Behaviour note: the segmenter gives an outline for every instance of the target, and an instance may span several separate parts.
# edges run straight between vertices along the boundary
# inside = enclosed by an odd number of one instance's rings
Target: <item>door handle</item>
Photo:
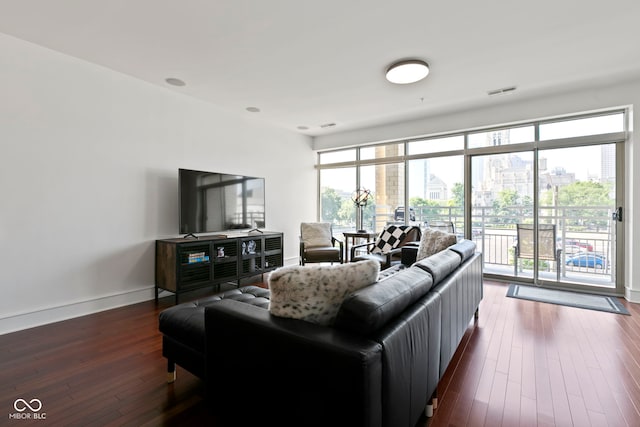
[[[612,214],[612,219],[617,221],[622,222],[623,220],[623,209],[622,207],[618,207]]]

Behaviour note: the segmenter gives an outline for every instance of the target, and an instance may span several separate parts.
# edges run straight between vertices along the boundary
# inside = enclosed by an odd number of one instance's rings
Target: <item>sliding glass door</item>
[[[539,150],[539,160],[538,213],[539,224],[552,224],[556,231],[556,249],[560,256],[561,281],[590,286],[615,287],[615,278],[617,254],[616,247],[616,232],[617,220],[612,216],[616,211],[616,144],[602,144],[578,147]],[[546,276],[545,280],[553,280]]]
[[[533,152],[509,153],[473,156],[471,163],[472,191],[472,236],[483,255],[486,273],[504,276],[534,279],[533,258],[519,258],[517,253],[518,241],[517,233],[518,225],[534,223],[534,159]]]
[[[530,150],[471,156],[472,207],[472,236],[483,253],[486,274],[537,284],[556,285],[602,291],[615,291],[618,253],[618,230],[621,226],[618,209],[622,204],[618,187],[617,143],[604,143],[558,148],[534,148]]]

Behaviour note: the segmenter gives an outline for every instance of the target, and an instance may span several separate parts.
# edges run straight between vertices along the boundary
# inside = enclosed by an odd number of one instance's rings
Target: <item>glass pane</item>
[[[367,205],[363,212],[363,217],[364,229],[378,233],[382,231],[388,223],[395,223],[394,214],[397,208],[404,205],[404,192],[405,172],[404,163],[394,163],[396,164],[373,165],[360,168],[360,181],[362,187],[371,191],[373,202]]]
[[[468,134],[468,148],[474,148],[505,145],[522,143],[534,141],[535,135],[534,126],[525,126],[519,127],[511,128]]]
[[[356,186],[356,168],[338,168],[336,169],[324,169],[320,170],[320,220],[333,223],[333,228],[334,234],[347,230],[355,230],[355,210],[353,202],[351,198]]]
[[[356,149],[349,149],[347,150],[336,151],[328,152],[324,152],[319,154],[320,158],[320,164],[327,164],[344,162],[355,161],[356,159]]]
[[[419,224],[423,226],[432,226],[437,223],[454,223],[454,232],[460,236],[464,235],[464,156],[453,156],[413,160],[409,162],[409,199],[410,207],[408,220],[410,224]],[[396,220],[404,221],[405,217],[404,212],[399,212],[396,216]]]
[[[464,149],[464,136],[460,135],[450,137],[429,139],[417,141],[413,141],[408,144],[408,153],[409,155],[434,153],[447,151],[460,150]]]
[[[404,155],[404,143],[391,143],[393,144],[378,145],[369,147],[365,147],[360,149],[360,160],[382,159],[391,157],[400,156]]]
[[[544,150],[540,150],[539,224],[552,224],[556,229],[556,250],[560,250],[561,280],[584,284],[615,287],[614,263],[615,255],[615,222],[610,218],[615,209],[615,144],[605,144],[604,145]],[[539,278],[556,280],[555,274],[548,274],[553,268],[553,262],[540,253],[539,270]]]
[[[539,128],[540,140],[545,140],[593,135],[624,131],[624,113],[610,114],[612,115],[599,116],[541,124]]]
[[[516,224],[533,224],[533,199],[534,195],[533,152],[524,153],[477,156],[472,157],[472,239],[476,242],[478,249],[483,252],[484,269],[485,273],[509,276],[533,277],[533,259],[520,258],[516,267],[515,260]]]

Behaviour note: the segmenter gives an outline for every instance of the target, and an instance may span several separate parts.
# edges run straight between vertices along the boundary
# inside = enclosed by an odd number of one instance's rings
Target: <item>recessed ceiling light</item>
[[[262,111],[257,107],[247,107],[246,110],[250,112],[256,113]]]
[[[429,66],[425,61],[414,59],[409,60],[405,60],[394,63],[388,69],[386,75],[387,80],[396,84],[408,84],[417,82],[425,78],[429,73]]]
[[[310,128],[307,126],[297,126],[297,129],[300,130],[307,130]]]
[[[167,78],[165,79],[166,83],[167,83],[174,86],[185,86],[186,84],[183,80],[176,78]]]

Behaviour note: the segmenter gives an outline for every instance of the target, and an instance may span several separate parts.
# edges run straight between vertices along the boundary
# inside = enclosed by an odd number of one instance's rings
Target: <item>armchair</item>
[[[336,262],[343,263],[344,251],[343,242],[333,237],[331,223],[301,223],[300,234],[300,265],[305,265],[305,263]]]
[[[370,259],[374,259],[380,262],[382,270],[388,268],[393,264],[400,263],[402,247],[412,242],[419,242],[421,238],[421,231],[419,227],[415,226],[403,226],[389,225],[380,234],[375,242],[371,242],[355,245],[351,248],[350,255],[351,261],[360,261]],[[356,254],[356,250],[366,249],[366,253]]]
[[[560,281],[561,265],[561,255],[562,249],[557,248],[556,239],[556,224],[539,224],[537,239],[534,239],[534,228],[533,224],[519,224],[516,225],[517,232],[516,239],[514,246],[514,276],[518,275],[518,258],[534,259],[535,247],[537,244],[538,254],[538,259],[556,262],[556,270],[557,280]]]

